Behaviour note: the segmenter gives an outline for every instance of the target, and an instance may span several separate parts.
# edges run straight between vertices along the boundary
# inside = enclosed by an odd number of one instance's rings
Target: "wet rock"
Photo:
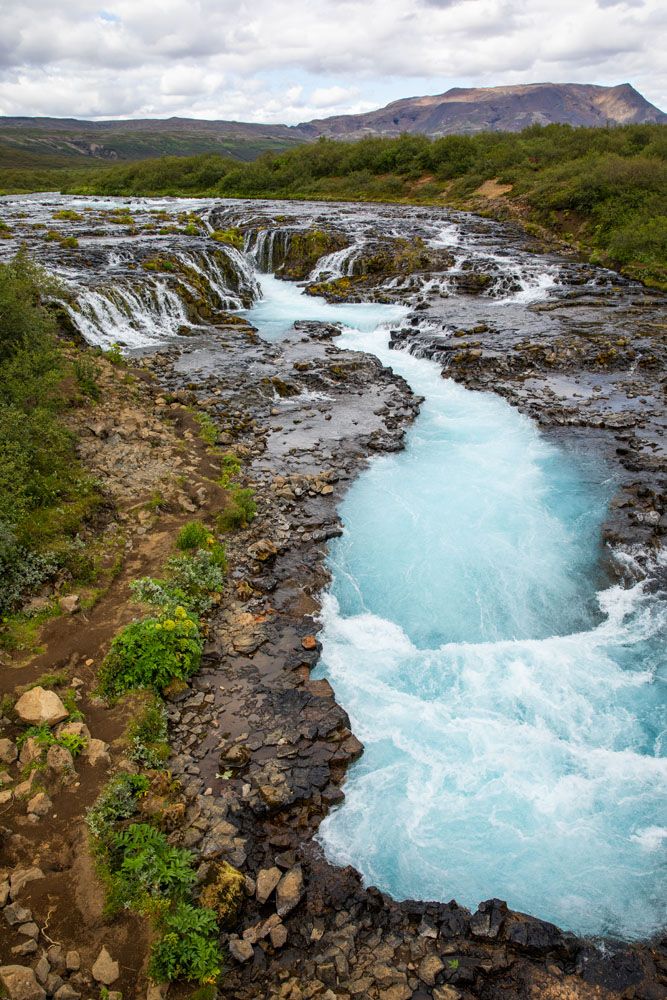
[[[488,939],[494,939],[498,937],[503,921],[508,911],[506,903],[498,899],[493,899],[482,902],[470,921],[470,929],[473,936],[477,938]]]
[[[45,1000],[46,992],[40,985],[32,969],[21,965],[9,965],[0,967],[0,979],[9,1000]]]
[[[280,869],[276,867],[260,870],[257,877],[256,892],[256,898],[260,904],[264,904],[269,898],[278,885],[282,877]]]
[[[292,911],[299,903],[303,897],[304,893],[304,887],[303,870],[299,864],[282,876],[276,890],[276,909],[279,916],[283,917]]]
[[[38,686],[21,695],[15,706],[15,711],[20,720],[29,725],[36,725],[45,724],[49,726],[54,726],[68,717],[68,712],[61,700],[56,693]]]
[[[543,953],[562,948],[565,940],[563,934],[555,925],[529,916],[519,915],[513,915],[505,922],[504,936],[510,944],[535,953]]]
[[[111,985],[119,978],[120,972],[118,961],[113,960],[106,947],[102,948],[92,968],[92,974],[95,980],[100,983],[107,986]]]

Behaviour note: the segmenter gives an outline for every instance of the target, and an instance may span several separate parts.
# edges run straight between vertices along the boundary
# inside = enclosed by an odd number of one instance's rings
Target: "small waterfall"
[[[181,332],[181,328],[215,320],[215,312],[247,308],[262,295],[250,260],[236,248],[224,246],[213,249],[201,248],[170,250],[164,257],[164,264],[171,264],[171,269],[143,275],[139,270],[129,273],[127,269],[114,281],[91,287],[82,286],[77,275],[68,281],[72,300],[63,304],[74,324],[88,342],[105,347],[118,341],[130,347],[143,347],[165,342]],[[116,267],[128,263],[115,252],[109,257],[109,266]]]
[[[188,324],[188,318],[184,302],[180,296],[164,282],[158,280],[134,286],[124,283],[97,289],[76,289],[74,303],[63,303],[73,322],[84,338],[91,344],[106,348],[117,342],[132,347],[143,347],[158,344],[178,334],[180,327]]]
[[[355,261],[362,248],[362,243],[356,243],[350,246],[326,255],[321,258],[309,276],[311,281],[333,280],[352,275]]]
[[[244,249],[245,253],[251,255],[255,261],[258,269],[264,273],[274,273],[284,261],[289,249],[291,234],[289,230],[273,229],[262,229],[252,231],[247,234]]]

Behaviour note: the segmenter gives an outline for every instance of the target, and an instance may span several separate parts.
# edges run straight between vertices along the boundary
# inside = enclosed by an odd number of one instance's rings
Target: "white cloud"
[[[654,102],[667,108],[667,68],[664,64],[667,18],[661,0],[504,0],[294,0],[251,0],[110,0],[104,7],[82,0],[54,6],[51,0],[6,0],[0,37],[0,113],[91,117],[184,115],[291,123],[317,116],[365,110],[405,95],[440,92],[450,87],[552,81],[614,84],[629,81]]]

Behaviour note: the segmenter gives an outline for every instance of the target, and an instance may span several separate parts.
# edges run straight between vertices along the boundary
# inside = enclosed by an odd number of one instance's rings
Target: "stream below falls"
[[[337,346],[373,353],[426,399],[401,453],[376,458],[350,489],[341,509],[345,532],[330,548],[331,585],[323,600],[323,652],[317,675],[329,679],[366,751],[347,776],[344,803],[325,818],[318,836],[331,862],[356,866],[367,882],[398,898],[450,900],[474,908],[492,892],[517,910],[539,915],[579,934],[642,938],[665,925],[666,765],[659,674],[665,609],[639,584],[628,590],[601,580],[599,532],[614,487],[604,467],[589,456],[566,454],[546,441],[533,423],[497,396],[470,391],[441,376],[439,364],[388,348],[391,307],[347,304],[340,307],[306,297],[297,286],[262,275],[263,298],[247,315],[265,337],[280,338],[297,318],[343,322]],[[533,296],[547,295],[548,282],[535,281]]]

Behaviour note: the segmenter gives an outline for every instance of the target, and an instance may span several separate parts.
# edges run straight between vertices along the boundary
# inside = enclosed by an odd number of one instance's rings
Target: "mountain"
[[[307,137],[325,136],[342,139],[355,139],[367,135],[396,136],[404,132],[423,133],[431,136],[486,131],[519,131],[533,124],[565,123],[577,126],[599,126],[638,123],[667,123],[667,115],[651,104],[628,83],[610,87],[590,85],[545,83],[491,88],[454,88],[441,95],[409,98],[393,102],[381,109],[363,114],[337,116],[301,124],[297,127]]]
[[[577,126],[598,126],[635,123],[667,123],[667,115],[648,102],[629,83],[611,87],[589,85],[548,83],[488,88],[454,88],[441,95],[405,98],[373,112],[320,119],[292,126],[178,118],[102,121],[52,118],[0,117],[0,167],[74,166],[91,160],[128,161],[170,155],[189,155],[214,152],[243,160],[252,160],[266,150],[280,150],[323,136],[339,139],[357,139],[368,135],[395,136],[407,131],[435,136],[453,133],[471,133],[488,130],[518,131],[532,124],[567,123]]]

